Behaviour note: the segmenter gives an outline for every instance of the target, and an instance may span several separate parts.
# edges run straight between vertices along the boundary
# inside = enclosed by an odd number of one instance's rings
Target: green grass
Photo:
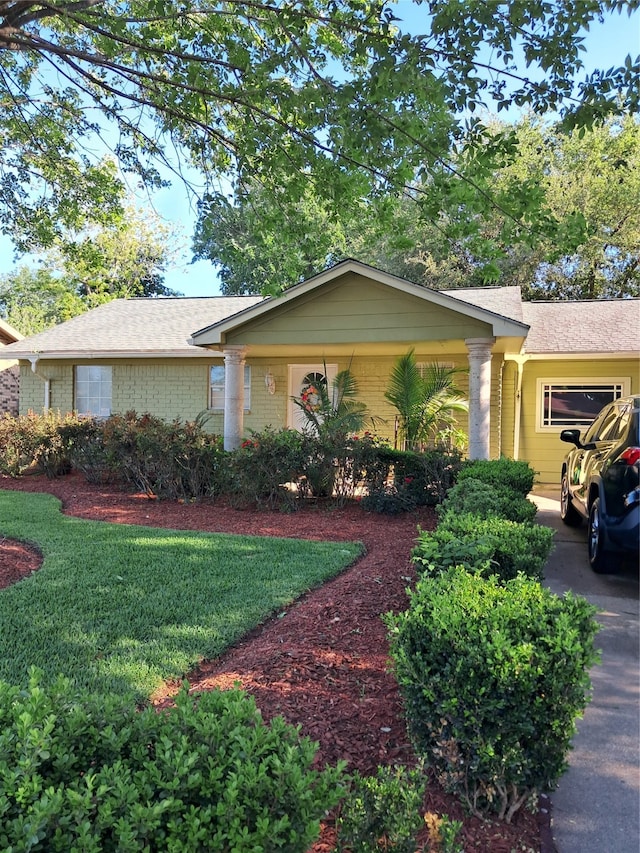
[[[94,692],[133,693],[139,700],[147,698],[164,680],[181,678],[201,660],[214,657],[270,615],[280,611],[305,592],[342,571],[363,551],[359,543],[328,543],[300,540],[199,533],[89,521],[62,515],[59,501],[52,496],[0,490],[0,534],[35,544],[45,556],[42,569],[0,593],[0,679],[16,684],[26,683],[30,666],[42,668],[46,682],[61,673]]]

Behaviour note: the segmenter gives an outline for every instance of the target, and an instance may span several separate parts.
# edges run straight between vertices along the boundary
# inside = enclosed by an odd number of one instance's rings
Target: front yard
[[[0,594],[0,679],[20,684],[32,665],[44,670],[47,681],[60,672],[95,692],[130,694],[145,700],[165,681],[182,677],[203,659],[215,657],[265,619],[348,566],[363,550],[355,543],[315,542],[282,538],[225,535],[96,522],[62,515],[59,502],[52,496],[0,490],[0,535],[26,540],[40,548],[45,561],[39,571]]]

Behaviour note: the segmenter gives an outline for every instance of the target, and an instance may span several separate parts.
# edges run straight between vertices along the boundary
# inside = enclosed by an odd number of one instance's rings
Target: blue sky
[[[156,193],[152,200],[153,206],[160,216],[179,228],[184,237],[185,250],[184,257],[165,272],[165,284],[172,289],[180,292],[187,296],[210,296],[219,294],[218,281],[215,270],[209,261],[201,261],[191,264],[188,248],[195,217],[195,203],[176,179],[173,187]],[[594,24],[585,39],[586,52],[583,57],[586,71],[620,65],[627,54],[635,56],[640,52],[640,13],[635,13],[630,20],[626,13],[609,15],[603,24]],[[11,244],[6,238],[0,236],[0,275],[9,272],[17,266],[29,262],[24,258],[14,262]],[[422,11],[410,0],[398,0],[396,13],[399,18],[412,17]]]

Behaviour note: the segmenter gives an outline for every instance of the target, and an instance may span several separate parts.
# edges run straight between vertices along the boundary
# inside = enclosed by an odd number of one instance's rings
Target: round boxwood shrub
[[[413,560],[421,574],[436,574],[452,566],[461,565],[472,571],[487,575],[497,575],[503,582],[513,578],[521,573],[538,581],[544,578],[544,567],[553,546],[554,531],[541,525],[517,523],[495,516],[481,517],[470,513],[458,514],[451,509],[443,514],[437,529],[432,532],[421,532],[413,552]]]
[[[510,488],[525,496],[531,491],[536,473],[527,462],[503,457],[496,460],[476,460],[465,462],[457,476],[456,483],[468,478],[480,480],[491,485],[506,487]]]
[[[586,600],[568,593],[560,599],[537,582],[520,576],[502,585],[495,576],[485,578],[456,567],[434,577],[420,578],[406,612],[385,617],[390,633],[392,659],[405,706],[409,729],[418,754],[433,768],[444,789],[457,794],[472,813],[481,816],[493,813],[508,821],[524,805],[535,800],[540,792],[554,787],[564,770],[576,719],[588,702],[589,668],[598,659],[593,643],[596,632],[595,609]]]
[[[492,485],[471,477],[463,479],[449,490],[443,503],[435,509],[441,515],[448,511],[455,514],[470,513],[485,518],[491,516],[497,516],[512,521],[522,523],[533,523],[537,512],[537,506],[517,491],[507,486]]]
[[[319,820],[343,796],[342,768],[311,769],[317,747],[280,717],[265,725],[253,699],[239,690],[191,695],[184,688],[172,709],[160,712],[150,707],[137,711],[132,701],[71,691],[69,681],[61,680],[46,690],[40,686],[38,673],[32,672],[27,690],[0,682],[0,849],[12,851],[45,851],[49,853],[128,851],[286,851],[304,853],[319,835]]]

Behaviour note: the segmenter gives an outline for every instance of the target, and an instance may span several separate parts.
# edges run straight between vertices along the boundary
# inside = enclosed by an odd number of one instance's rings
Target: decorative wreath
[[[304,410],[310,413],[315,413],[321,410],[322,404],[322,398],[321,393],[318,387],[320,382],[314,380],[311,375],[305,378],[305,381],[301,389],[300,397]],[[322,381],[325,379],[319,374],[315,374]]]

